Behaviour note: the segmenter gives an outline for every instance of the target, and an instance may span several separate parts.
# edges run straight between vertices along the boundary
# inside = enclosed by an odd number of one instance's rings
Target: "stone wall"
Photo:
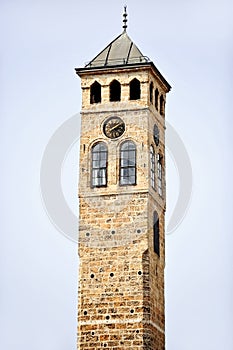
[[[100,349],[165,350],[164,282],[164,271],[165,251],[164,228],[165,198],[165,157],[164,138],[165,126],[164,117],[149,100],[149,87],[152,80],[154,85],[165,98],[166,89],[150,67],[138,69],[130,69],[95,72],[95,74],[86,73],[81,75],[83,95],[82,104],[82,130],[80,144],[80,169],[79,192],[80,203],[79,240],[79,255],[80,259],[79,276],[78,317],[78,350]],[[135,186],[119,186],[119,154],[120,144],[125,140],[133,140],[137,149],[137,181]],[[107,187],[91,188],[91,148],[97,141],[104,141],[108,148],[108,183]],[[152,144],[156,154],[161,153],[163,160],[163,197],[159,196],[157,191],[150,186],[150,156],[149,151]],[[118,139],[112,140],[107,138],[103,132],[103,122],[111,116],[118,116],[124,120],[126,127],[124,134]],[[160,257],[154,252],[153,237],[153,214],[156,209],[160,219]],[[121,85],[121,102],[109,102],[109,84],[116,76]],[[102,99],[101,103],[90,104],[90,85],[96,80],[102,85]],[[129,101],[129,82],[135,77],[141,82],[141,99]],[[156,146],[153,139],[153,128],[155,122],[158,126],[160,133],[160,145]]]

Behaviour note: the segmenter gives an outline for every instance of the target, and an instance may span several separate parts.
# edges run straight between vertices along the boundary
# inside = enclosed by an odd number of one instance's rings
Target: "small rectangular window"
[[[159,228],[159,218],[157,213],[155,210],[153,220],[153,231],[154,247],[154,251],[159,257],[160,255],[160,251]]]

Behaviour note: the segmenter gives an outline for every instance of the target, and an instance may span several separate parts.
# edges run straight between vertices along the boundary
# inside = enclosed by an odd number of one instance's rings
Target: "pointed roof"
[[[134,43],[132,41],[125,30],[124,30],[122,34],[115,39],[103,50],[92,60],[87,64],[86,63],[85,68],[97,68],[122,65],[127,66],[127,65],[145,63],[150,61],[148,57],[144,56]]]
[[[126,13],[125,11],[125,20],[123,20],[124,24],[123,28],[123,32],[117,37],[104,49],[93,59],[82,68],[75,68],[76,74],[80,76],[87,73],[93,74],[93,72],[106,70],[111,69],[133,69],[141,67],[151,67],[154,72],[157,76],[165,85],[168,91],[172,88],[169,84],[159,71],[154,64],[148,57],[143,55],[142,53],[129,37],[126,31],[127,26]]]

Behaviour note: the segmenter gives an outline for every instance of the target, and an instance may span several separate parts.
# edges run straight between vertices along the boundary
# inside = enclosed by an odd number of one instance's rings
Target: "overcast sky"
[[[80,111],[81,103],[80,79],[74,75],[74,67],[80,67],[90,60],[121,32],[124,1],[37,0],[1,0],[1,93],[0,162],[1,166],[0,229],[0,348],[6,350],[70,350],[76,348],[76,312],[78,259],[76,244],[59,233],[47,216],[41,199],[40,186],[40,167],[45,148],[53,134],[61,124]],[[128,34],[144,54],[150,58],[173,87],[167,98],[167,119],[174,127],[183,141],[190,157],[193,171],[193,191],[191,203],[185,219],[173,234],[166,236],[166,350],[233,350],[233,326],[232,235],[232,126],[232,52],[233,26],[232,22],[233,4],[230,0],[198,0],[148,1],[128,0],[129,25]],[[77,214],[78,143],[75,143],[67,155],[62,172],[62,186],[69,207]],[[173,160],[167,155],[167,222],[172,213],[179,190],[178,176]],[[79,132],[77,119],[77,138]]]

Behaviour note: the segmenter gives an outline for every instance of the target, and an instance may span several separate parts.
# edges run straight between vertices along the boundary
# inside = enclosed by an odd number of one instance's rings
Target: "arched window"
[[[159,228],[159,219],[158,215],[156,211],[154,211],[153,216],[153,239],[154,251],[159,257],[160,255],[160,251]]]
[[[152,81],[150,84],[150,89],[149,94],[150,98],[150,102],[153,103],[153,94],[154,86]]]
[[[161,197],[163,193],[162,192],[162,157],[159,153],[157,156],[157,164],[158,180],[158,192]]]
[[[165,111],[165,101],[163,95],[161,95],[160,98],[160,114],[163,115],[164,115]]]
[[[92,158],[91,179],[91,183],[92,187],[99,187],[106,186],[107,184],[107,160],[108,154],[106,145],[102,142],[99,142],[92,147],[91,154]]]
[[[136,148],[135,144],[131,141],[126,141],[121,145],[120,150],[120,185],[135,185],[136,183]]]
[[[120,84],[117,80],[113,80],[110,85],[110,101],[120,101],[121,99],[121,86]]]
[[[155,190],[155,154],[153,146],[150,146],[150,177],[152,189],[153,187]]]
[[[90,102],[91,104],[96,103],[102,102],[101,101],[101,85],[96,81],[91,85],[90,90]]]
[[[130,87],[130,100],[135,100],[140,99],[141,95],[140,82],[138,79],[134,78],[130,83],[129,85]]]
[[[159,92],[157,88],[156,87],[155,94],[155,106],[156,110],[158,110],[158,106]]]

